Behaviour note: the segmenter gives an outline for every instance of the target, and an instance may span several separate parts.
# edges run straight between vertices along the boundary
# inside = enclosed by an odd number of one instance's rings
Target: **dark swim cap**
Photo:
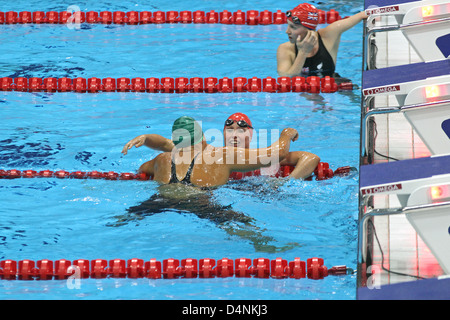
[[[172,128],[172,139],[174,144],[177,148],[181,148],[191,146],[201,142],[203,138],[203,134],[201,126],[193,118],[186,116],[182,116],[174,121]]]

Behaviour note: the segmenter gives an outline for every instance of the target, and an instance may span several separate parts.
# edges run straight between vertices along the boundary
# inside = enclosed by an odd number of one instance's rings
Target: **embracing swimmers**
[[[224,146],[229,147],[244,148],[249,149],[254,129],[248,116],[242,113],[234,113],[227,118],[225,122],[223,131],[224,137]],[[280,163],[275,165],[291,165],[295,167],[289,177],[292,178],[304,179],[310,176],[316,167],[320,160],[318,156],[309,152],[299,151],[289,152]],[[171,152],[175,147],[174,142],[157,134],[145,134],[136,137],[124,145],[122,152],[125,156],[131,147],[140,147],[144,145],[152,149],[165,152]],[[183,117],[175,121],[173,129],[177,129],[181,123],[191,123],[189,128],[193,130],[193,125],[192,118]],[[152,160],[145,163],[140,167],[139,172],[150,173],[152,169],[148,167],[153,165]],[[194,165],[187,159],[190,166]],[[192,172],[188,167],[186,172]],[[243,169],[247,171],[252,171],[250,170]]]
[[[290,141],[296,141],[298,137],[297,129],[287,128],[282,131],[278,140],[269,147],[257,149],[238,148],[231,146],[217,148],[207,144],[204,138],[201,126],[191,117],[184,116],[176,119],[172,127],[172,141],[174,148],[170,150],[171,144],[163,137],[156,135],[142,135],[133,139],[124,146],[122,153],[126,154],[133,145],[137,147],[144,145],[154,149],[164,151],[153,159],[145,163],[140,167],[139,172],[143,172],[153,177],[153,179],[163,184],[179,183],[202,187],[212,187],[222,185],[228,182],[231,172],[236,171],[245,172],[268,166],[272,163],[282,161],[289,154]]]

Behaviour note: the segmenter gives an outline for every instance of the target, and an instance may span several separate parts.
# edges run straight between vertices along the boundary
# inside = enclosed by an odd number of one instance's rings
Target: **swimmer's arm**
[[[175,147],[172,141],[157,134],[145,134],[136,137],[128,142],[123,148],[122,152],[125,156],[130,148],[131,149],[134,145],[137,148],[143,145],[155,150],[166,152],[170,152]]]
[[[344,32],[353,27],[357,24],[364,19],[368,17],[364,10],[360,12],[347,18],[336,21],[331,24],[322,30],[321,34],[325,37],[338,37]]]
[[[292,76],[296,76],[300,74],[304,64],[306,60],[307,54],[303,54],[299,53],[293,62],[291,62],[291,58],[289,52],[283,44],[278,47],[277,54],[277,71],[279,76],[286,76],[290,77]]]
[[[155,134],[148,134],[144,136],[146,136],[145,145],[146,146],[153,149],[160,151],[167,152],[171,152],[175,146],[174,145],[172,140],[165,138],[162,136]]]
[[[320,160],[318,156],[312,153],[300,151],[294,151],[289,153],[283,161],[281,161],[280,165],[288,165],[295,166],[294,170],[291,173],[289,177],[297,179],[304,179],[310,176],[313,172],[317,166]]]
[[[296,129],[288,128],[282,131],[280,138],[269,147],[267,148],[253,149],[237,148],[229,147],[223,148],[227,154],[224,155],[226,163],[231,171],[245,171],[254,170],[263,167],[267,167],[273,164],[273,162],[278,162],[286,158],[289,152],[290,145],[290,141],[296,141],[298,138],[298,133]]]

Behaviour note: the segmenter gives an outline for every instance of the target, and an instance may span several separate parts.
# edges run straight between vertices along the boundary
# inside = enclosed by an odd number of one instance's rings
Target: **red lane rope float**
[[[353,273],[352,269],[342,265],[333,267],[329,269],[325,266],[322,258],[315,257],[302,262],[299,257],[289,262],[281,258],[270,260],[266,258],[253,259],[245,258],[232,259],[224,258],[218,260],[207,258],[197,260],[190,258],[180,260],[171,258],[160,261],[153,259],[146,261],[136,258],[130,259],[126,261],[122,259],[113,259],[108,261],[104,259],[97,259],[91,260],[79,259],[71,261],[66,259],[62,259],[54,261],[46,259],[35,261],[26,259],[18,261],[12,260],[0,260],[0,279],[9,280],[62,280],[70,277],[89,278],[99,279],[108,277],[115,278],[146,278],[153,279],[202,278],[220,278],[233,277],[240,278],[244,277],[284,279],[289,278],[297,279],[306,278],[316,280],[322,279],[330,275],[344,275]]]
[[[11,91],[34,92],[44,91],[49,92],[72,92],[83,93],[112,92],[137,92],[160,93],[221,93],[244,92],[257,92],[280,93],[290,92],[331,93],[343,90],[352,90],[357,87],[350,82],[344,82],[337,84],[334,78],[327,76],[321,78],[317,76],[303,77],[298,76],[294,77],[280,77],[276,78],[270,77],[263,78],[253,77],[249,78],[243,77],[225,78],[208,77],[204,78],[198,77],[189,78],[185,77],[173,78],[169,77],[157,78],[153,77],[147,78],[128,78],[124,77],[118,78],[86,78],[78,77],[73,79],[65,77],[61,78],[19,77],[15,78],[7,77],[0,78],[0,91]]]
[[[117,180],[148,180],[151,178],[144,173],[137,174],[131,173],[119,173],[111,171],[107,172],[92,171],[88,172],[79,171],[71,172],[63,170],[54,171],[48,170],[39,171],[39,172],[32,170],[26,170],[22,171],[13,169],[11,170],[0,170],[0,178],[6,179],[27,178],[58,178],[63,179],[63,178],[86,179],[94,179]]]
[[[93,179],[116,180],[149,180],[153,178],[143,173],[138,174],[130,173],[119,173],[111,171],[107,172],[92,171],[88,172],[80,171],[71,172],[63,170],[54,171],[48,170],[39,171],[31,170],[24,170],[22,171],[13,169],[11,170],[0,170],[0,179],[34,178],[57,178],[62,179],[66,178],[81,179]],[[314,171],[314,174],[317,180],[322,180],[329,179],[335,176],[347,175],[354,169],[349,166],[340,167],[333,172],[328,163],[320,162]],[[233,172],[230,176],[230,180],[239,180],[246,177],[261,176],[261,172],[260,169],[248,172]],[[292,166],[281,166],[277,172],[270,176],[278,178],[289,176],[295,168]],[[311,176],[308,180],[312,180]]]
[[[28,12],[30,11],[14,12],[16,11],[0,12],[0,24],[64,24],[71,23],[126,24],[133,25],[144,24],[183,23],[212,24],[218,23],[225,24],[248,25],[259,25],[282,24],[286,23],[286,14],[280,10],[273,12],[266,10],[260,11],[254,10],[230,12],[226,10],[219,12],[212,10],[208,12],[198,10],[196,11],[157,11],[153,12],[149,11],[131,11],[127,12],[119,11],[104,11],[100,12],[92,11],[85,12],[79,11],[72,12],[64,11],[61,12],[53,11],[46,12],[42,11]],[[332,23],[342,19],[337,11],[332,9],[328,11],[319,10],[319,24]]]

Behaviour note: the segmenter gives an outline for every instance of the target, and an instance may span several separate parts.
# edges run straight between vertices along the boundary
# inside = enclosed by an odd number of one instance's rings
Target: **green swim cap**
[[[189,146],[194,145],[202,141],[203,137],[202,127],[193,118],[186,116],[182,116],[174,121],[172,128],[172,138],[174,145],[178,148],[188,147]]]

